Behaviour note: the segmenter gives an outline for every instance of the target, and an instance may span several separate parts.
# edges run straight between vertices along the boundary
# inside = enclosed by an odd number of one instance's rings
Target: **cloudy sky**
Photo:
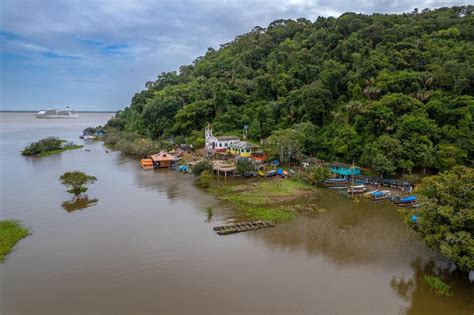
[[[48,107],[60,107],[68,105],[78,110],[117,110],[128,105],[133,94],[143,88],[145,81],[155,79],[156,75],[164,71],[177,70],[180,65],[190,63],[197,57],[204,54],[208,47],[218,48],[219,44],[231,41],[235,36],[249,31],[256,25],[264,27],[275,19],[305,17],[313,21],[317,16],[337,16],[346,11],[369,13],[394,13],[411,11],[416,7],[420,9],[457,5],[465,5],[474,1],[440,0],[363,0],[355,1],[323,0],[261,0],[257,1],[219,0],[142,0],[0,0],[0,109],[35,110]]]

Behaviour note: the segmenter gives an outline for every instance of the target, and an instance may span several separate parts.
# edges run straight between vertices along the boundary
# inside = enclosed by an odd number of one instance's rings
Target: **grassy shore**
[[[313,194],[315,190],[313,187],[298,181],[289,179],[285,180],[275,179],[250,183],[234,184],[226,184],[211,188],[210,192],[215,195],[220,199],[229,202],[235,208],[240,211],[246,219],[257,220],[268,220],[274,222],[287,222],[293,220],[299,209],[302,209],[306,199],[301,197]]]
[[[13,220],[0,220],[0,263],[4,262],[5,258],[12,250],[19,241],[24,238],[30,234],[29,230],[23,226],[20,222]]]
[[[85,146],[83,145],[74,145],[70,146],[67,146],[60,149],[43,152],[37,155],[38,156],[47,156],[52,155],[66,151],[70,150],[79,149],[83,148]]]

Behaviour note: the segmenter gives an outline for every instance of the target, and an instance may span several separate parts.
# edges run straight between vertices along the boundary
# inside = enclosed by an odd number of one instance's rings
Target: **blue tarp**
[[[277,174],[283,176],[284,174],[283,175],[283,171],[280,167],[277,171]]]
[[[370,194],[375,197],[380,197],[385,196],[385,193],[377,191]]]
[[[186,166],[179,166],[179,171],[187,171],[190,169]]]
[[[402,203],[406,203],[411,202],[416,200],[418,198],[415,196],[410,196],[400,199],[401,204]]]

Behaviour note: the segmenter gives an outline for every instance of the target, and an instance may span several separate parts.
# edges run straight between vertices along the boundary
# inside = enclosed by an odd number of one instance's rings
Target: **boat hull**
[[[71,118],[79,118],[79,116],[78,114],[72,115],[45,115],[35,114],[36,119],[37,118],[44,119],[54,119]]]

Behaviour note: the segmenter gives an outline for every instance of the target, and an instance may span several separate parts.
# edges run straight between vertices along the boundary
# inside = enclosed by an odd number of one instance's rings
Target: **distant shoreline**
[[[36,113],[39,111],[29,110],[0,110],[0,113],[8,112],[9,113]],[[75,112],[82,113],[116,113],[116,111],[77,111]]]

